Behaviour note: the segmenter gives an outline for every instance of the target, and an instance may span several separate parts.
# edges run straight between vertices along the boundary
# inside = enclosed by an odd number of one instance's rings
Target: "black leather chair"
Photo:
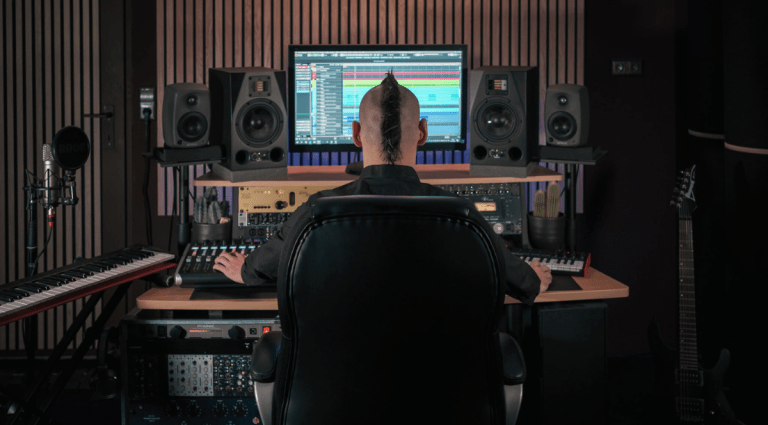
[[[513,424],[519,409],[525,372],[522,353],[513,338],[497,331],[504,300],[502,259],[498,258],[489,234],[491,226],[470,219],[468,202],[460,198],[357,196],[320,199],[312,208],[312,217],[294,229],[282,254],[277,286],[281,330],[265,334],[254,348],[251,373],[263,424],[387,424],[398,423],[431,424]]]

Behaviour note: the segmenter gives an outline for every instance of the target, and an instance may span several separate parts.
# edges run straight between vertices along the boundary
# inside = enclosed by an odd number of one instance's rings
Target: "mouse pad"
[[[220,300],[243,299],[277,299],[276,287],[239,286],[241,287],[199,287],[195,289],[190,297],[190,300]]]
[[[553,275],[553,280],[546,292],[554,291],[577,290],[583,290],[575,281],[572,276],[562,275]]]

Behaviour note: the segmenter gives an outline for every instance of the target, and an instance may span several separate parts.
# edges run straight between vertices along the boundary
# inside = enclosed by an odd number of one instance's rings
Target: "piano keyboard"
[[[592,254],[580,252],[558,251],[522,248],[509,248],[510,252],[519,257],[529,264],[534,261],[538,261],[542,264],[547,266],[552,270],[552,274],[585,277],[589,269]]]
[[[101,284],[105,284],[104,290],[113,282],[125,281],[126,276],[140,274],[132,280],[172,267],[175,256],[171,254],[153,251],[143,247],[132,247],[75,263],[0,286],[0,325],[11,322],[96,291],[87,291]],[[155,267],[163,263],[167,263],[166,267]],[[53,306],[42,305],[53,302]]]

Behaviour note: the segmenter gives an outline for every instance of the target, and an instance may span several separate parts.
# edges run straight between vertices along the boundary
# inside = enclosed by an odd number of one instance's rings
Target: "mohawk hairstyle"
[[[398,84],[391,69],[382,82],[381,106],[382,116],[381,126],[382,140],[382,150],[388,163],[392,165],[400,159],[401,154],[400,149],[401,135],[401,97]]]

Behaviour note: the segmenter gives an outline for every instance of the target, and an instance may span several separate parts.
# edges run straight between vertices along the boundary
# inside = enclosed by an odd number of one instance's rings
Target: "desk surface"
[[[211,172],[197,178],[193,181],[195,186],[225,186],[240,187],[289,185],[300,186],[315,186],[342,185],[356,180],[357,176],[345,173],[345,166],[290,166],[287,177],[275,180],[264,180],[232,183]],[[470,182],[475,184],[562,181],[563,176],[555,171],[541,166],[536,166],[527,178],[478,176],[469,174],[469,164],[442,164],[440,165],[418,165],[414,167],[422,182],[432,184],[466,184]]]
[[[590,268],[587,277],[574,277],[574,279],[581,288],[581,290],[548,291],[541,294],[536,298],[535,303],[551,302],[593,300],[600,299],[624,298],[629,296],[629,288],[625,285],[597,270]],[[505,304],[514,304],[521,302],[507,295],[505,297]]]
[[[234,300],[190,300],[193,289],[174,286],[169,288],[154,288],[141,295],[137,299],[137,306],[142,309],[167,310],[277,310],[277,299],[273,298]],[[619,298],[629,297],[629,288],[625,285],[594,269],[590,269],[587,278],[573,278],[583,290],[545,292],[536,298],[534,303]],[[505,304],[521,303],[509,296],[505,296]]]

